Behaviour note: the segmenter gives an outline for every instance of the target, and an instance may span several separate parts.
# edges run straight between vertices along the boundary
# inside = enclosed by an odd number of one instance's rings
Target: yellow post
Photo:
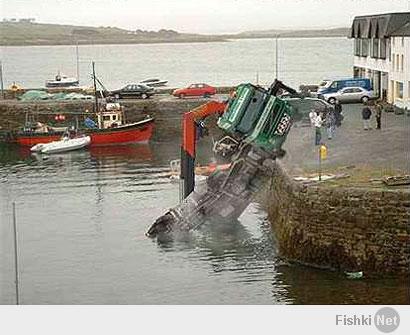
[[[321,165],[323,159],[324,161],[327,157],[327,148],[323,143],[319,148],[319,174],[318,172],[319,181],[321,181],[321,174],[322,176]]]

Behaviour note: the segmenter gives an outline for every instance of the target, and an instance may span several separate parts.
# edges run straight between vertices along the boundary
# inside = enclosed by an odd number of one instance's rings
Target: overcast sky
[[[34,17],[39,22],[99,26],[115,26],[128,29],[138,29],[157,30],[162,28],[177,30],[181,32],[210,33],[232,33],[241,31],[283,28],[312,28],[349,26],[353,17],[357,15],[410,10],[410,0],[236,0],[0,0],[0,14],[2,18],[20,17]]]

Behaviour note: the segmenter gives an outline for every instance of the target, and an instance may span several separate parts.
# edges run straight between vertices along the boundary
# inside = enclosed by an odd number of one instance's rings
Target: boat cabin
[[[124,114],[123,107],[118,103],[107,103],[104,108],[98,115],[98,123],[101,129],[114,128],[120,126],[124,124]]]

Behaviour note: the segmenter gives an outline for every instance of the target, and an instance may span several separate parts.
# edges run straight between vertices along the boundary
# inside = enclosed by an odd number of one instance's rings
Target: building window
[[[379,39],[375,38],[373,38],[372,41],[372,57],[374,58],[378,58],[379,56]]]
[[[369,42],[368,39],[361,39],[361,54],[359,54],[363,57],[367,57],[368,55]]]
[[[391,61],[391,43],[390,39],[386,39],[386,52],[388,53],[389,57],[389,61]]]
[[[404,70],[404,55],[401,55],[401,72],[405,71]]]
[[[386,55],[387,45],[386,39],[381,39],[380,42],[380,58],[382,59],[386,59]]]
[[[396,54],[392,53],[392,69],[394,72],[395,68],[395,55]]]
[[[396,84],[396,92],[395,97],[399,99],[403,99],[403,83],[397,81]]]
[[[360,52],[361,40],[358,38],[355,39],[354,50],[354,55],[356,56],[360,56]]]
[[[399,69],[399,64],[400,66],[399,62],[400,62],[399,54],[396,54],[396,70],[398,73]]]
[[[404,44],[404,37],[405,36],[401,37],[401,45],[403,48]]]

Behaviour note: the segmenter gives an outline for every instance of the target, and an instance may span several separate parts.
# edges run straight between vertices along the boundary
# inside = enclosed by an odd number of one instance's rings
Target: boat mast
[[[78,39],[76,42],[76,64],[77,78],[78,83],[80,79],[79,68],[79,50]]]
[[[97,88],[95,72],[95,63],[93,60],[92,65],[93,83],[94,88],[95,102],[95,111],[98,115],[99,110],[98,105],[98,103]]]
[[[99,115],[99,108],[97,90],[97,81],[95,73],[95,63],[93,60],[92,65],[92,73],[94,89],[95,101],[95,112],[98,118],[98,126],[101,130],[102,126],[102,115]]]

